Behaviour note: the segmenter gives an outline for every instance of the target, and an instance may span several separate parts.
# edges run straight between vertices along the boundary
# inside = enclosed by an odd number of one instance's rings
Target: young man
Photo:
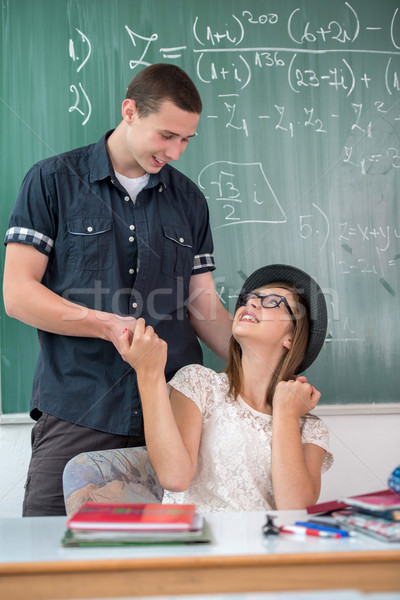
[[[41,347],[33,384],[30,415],[37,421],[32,431],[32,455],[28,473],[23,511],[25,516],[65,514],[62,487],[62,473],[67,460],[81,452],[131,446],[144,445],[142,414],[135,373],[120,357],[119,338],[126,326],[133,332],[137,317],[143,317],[168,344],[167,380],[183,365],[202,362],[202,353],[196,335],[221,357],[226,359],[231,327],[230,316],[218,299],[211,274],[214,268],[213,247],[205,198],[191,181],[167,163],[178,159],[195,133],[202,107],[200,96],[191,79],[178,67],[166,64],[155,64],[139,72],[130,84],[122,108],[122,119],[116,129],[106,134],[99,142],[38,162],[26,175],[13,210],[5,240],[7,246],[4,276],[4,297],[7,314],[37,328]]]

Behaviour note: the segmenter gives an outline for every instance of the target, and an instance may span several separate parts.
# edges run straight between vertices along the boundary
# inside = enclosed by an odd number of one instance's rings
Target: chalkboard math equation
[[[338,19],[332,19],[312,25],[303,14],[307,11],[299,7],[291,11],[286,19],[285,25],[289,42],[301,46],[307,44],[317,44],[333,42],[340,44],[354,44],[364,31],[371,36],[373,32],[384,31],[393,49],[400,49],[399,8],[394,9],[389,23],[377,24],[376,20],[380,14],[374,13],[374,23],[363,23],[357,12],[350,3],[346,1],[342,5],[335,3],[335,11],[342,12]],[[285,18],[276,13],[264,13],[247,10],[237,14],[226,14],[225,31],[217,31],[213,26],[212,22],[200,24],[199,16],[195,18],[193,26],[194,37],[200,46],[217,46],[222,43],[228,43],[233,46],[238,46],[246,41],[246,37],[251,35],[251,26],[258,25],[263,25],[270,28]],[[323,52],[327,49],[316,49],[312,47],[304,51]],[[348,25],[343,24],[343,20],[347,20]]]
[[[312,26],[309,21],[304,21],[301,8],[294,9],[287,18],[287,46],[243,46],[252,35],[252,27],[263,25],[269,32],[283,18],[276,13],[257,14],[245,9],[239,14],[226,14],[226,31],[216,30],[212,23],[196,15],[192,26],[193,40],[199,47],[188,45],[156,48],[152,47],[163,39],[156,31],[146,36],[126,24],[124,28],[131,41],[136,57],[129,59],[129,67],[133,69],[149,65],[150,54],[158,51],[165,58],[173,59],[181,58],[185,52],[193,52],[196,56],[196,74],[202,83],[231,82],[241,90],[245,89],[260,69],[284,69],[288,87],[293,92],[299,94],[306,88],[326,87],[336,92],[341,91],[349,98],[359,85],[367,89],[383,82],[390,96],[400,91],[400,22],[399,9],[395,8],[390,22],[379,25],[364,24],[350,3],[344,1],[343,6],[350,23],[347,27],[338,19]],[[378,75],[383,81],[374,82],[374,76],[367,72],[359,73],[354,69],[349,58],[343,57],[343,53],[348,55],[357,54],[384,55],[384,61]],[[79,57],[75,51],[76,41],[69,39],[69,53],[72,60],[77,62],[77,74],[83,69],[91,54],[91,43],[86,34],[76,27],[82,52]],[[85,124],[90,116],[90,101],[81,83],[71,85],[71,93],[75,94],[75,101],[70,110],[75,110],[85,116]],[[354,46],[363,33],[369,34],[366,40],[376,46],[376,34],[383,31],[387,40],[387,48],[362,48]],[[308,62],[313,55],[318,55],[319,61],[318,71],[305,64],[303,54]],[[79,107],[80,102],[87,103],[87,111]],[[227,60],[218,63],[224,53]],[[323,65],[320,59],[325,55]],[[220,55],[217,62],[215,56]]]

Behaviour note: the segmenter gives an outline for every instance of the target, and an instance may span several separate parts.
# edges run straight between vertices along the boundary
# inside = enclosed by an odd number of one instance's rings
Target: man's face
[[[145,172],[156,173],[167,163],[172,160],[176,161],[186,148],[189,138],[194,136],[199,119],[199,114],[183,111],[170,101],[165,101],[161,104],[160,111],[141,118],[135,111],[129,124],[127,134],[127,145],[133,159],[136,164],[137,176],[142,176]]]

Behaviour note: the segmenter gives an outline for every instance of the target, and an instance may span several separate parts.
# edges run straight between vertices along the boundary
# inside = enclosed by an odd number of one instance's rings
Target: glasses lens
[[[273,308],[279,305],[279,304],[282,300],[281,296],[271,294],[271,295],[264,296],[262,300],[262,306],[266,308]]]
[[[250,298],[254,296],[254,295],[250,293],[240,294],[238,301],[238,304],[244,306],[246,305]]]

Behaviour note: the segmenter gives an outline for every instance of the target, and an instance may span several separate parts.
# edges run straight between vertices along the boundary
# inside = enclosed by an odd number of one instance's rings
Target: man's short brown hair
[[[126,99],[132,99],[135,103],[140,117],[159,111],[161,104],[165,101],[170,101],[183,111],[200,114],[202,110],[202,102],[198,90],[190,77],[179,67],[171,64],[159,63],[148,66],[142,70],[133,78],[128,87],[126,95]]]

